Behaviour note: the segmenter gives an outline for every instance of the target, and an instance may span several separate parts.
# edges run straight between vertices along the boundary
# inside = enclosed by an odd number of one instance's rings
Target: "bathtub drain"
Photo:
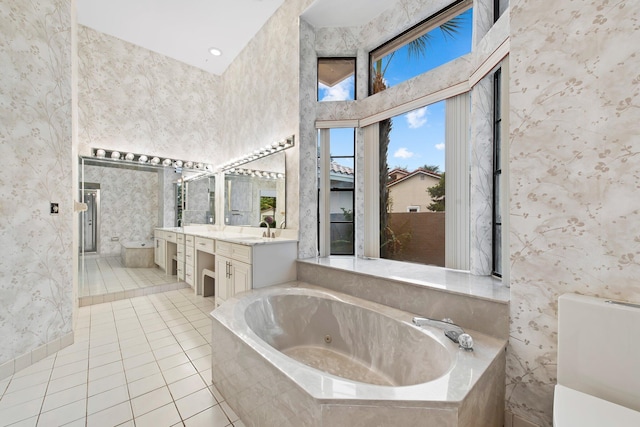
[[[331,335],[325,335],[324,339],[325,343],[329,344],[330,343],[332,342],[332,338]]]

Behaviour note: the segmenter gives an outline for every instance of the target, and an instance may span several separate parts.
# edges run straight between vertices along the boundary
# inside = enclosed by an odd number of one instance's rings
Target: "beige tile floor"
[[[114,293],[177,282],[177,276],[173,275],[167,275],[164,271],[157,267],[151,268],[128,268],[124,266],[119,256],[107,257],[101,257],[89,255],[85,255],[84,267],[80,266],[79,278],[81,283],[79,291],[80,297]]]
[[[209,314],[214,306],[213,298],[194,297],[192,289],[188,288],[80,308],[76,324],[74,344],[0,382],[0,426],[13,426],[173,426],[244,427],[211,382],[211,328]]]

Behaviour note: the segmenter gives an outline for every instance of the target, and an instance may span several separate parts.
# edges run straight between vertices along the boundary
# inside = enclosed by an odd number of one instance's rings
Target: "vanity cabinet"
[[[171,231],[164,231],[165,245],[165,252],[164,256],[165,262],[165,270],[166,274],[171,275],[177,275],[178,262],[177,257],[177,237],[178,233]]]
[[[164,270],[166,269],[166,241],[164,237],[164,232],[159,230],[155,230],[154,235],[154,263]]]
[[[262,239],[258,237],[238,235],[230,236],[214,232],[202,232],[198,230],[182,232],[172,229],[155,229],[154,233],[155,247],[155,263],[169,274],[177,275],[177,280],[183,281],[193,288],[195,295],[211,296],[212,291],[218,305],[237,294],[248,290],[296,280],[297,241],[281,239]]]
[[[181,233],[176,233],[177,253],[177,274],[178,280],[183,281],[185,280],[185,235]]]
[[[186,283],[193,287],[194,286],[195,248],[195,236],[191,235],[185,235],[185,265],[184,270],[185,279],[184,279]]]
[[[296,279],[296,273],[295,260],[297,256],[297,242],[292,241],[282,242],[273,242],[265,244],[245,245],[221,241],[217,241],[215,270],[216,278],[215,286],[216,306],[221,304],[238,293],[249,290],[292,281]]]
[[[217,245],[215,274],[216,274],[215,288],[216,306],[217,306],[236,294],[251,289],[252,285],[252,272],[251,259],[252,247],[226,242],[217,241]]]

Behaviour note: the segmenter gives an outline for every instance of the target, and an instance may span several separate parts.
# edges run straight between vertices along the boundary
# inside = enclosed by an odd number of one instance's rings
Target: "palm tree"
[[[392,128],[392,119],[384,119],[379,124],[379,132],[380,202],[380,239],[381,243],[380,254],[381,258],[389,258],[394,245],[390,244],[394,239],[394,234],[388,225],[389,215],[389,195],[387,186],[389,169],[387,159],[388,154],[389,138]],[[373,64],[372,95],[381,92],[387,88],[384,76],[397,50],[379,59]],[[432,32],[428,32],[408,43],[407,48],[408,59],[426,56],[433,36]],[[463,23],[461,17],[457,16],[446,22],[438,27],[445,39],[449,37],[454,38]]]
[[[374,65],[372,84],[372,95],[387,89],[387,86],[384,77],[388,67],[397,51],[397,50],[388,55],[377,60]],[[426,55],[429,47],[434,36],[432,32],[427,32],[407,44],[407,54],[409,59],[414,58],[418,59]],[[456,16],[438,27],[445,39],[450,38],[454,38],[461,28],[463,21],[460,16]],[[383,66],[383,61],[386,57],[386,62]]]
[[[440,169],[439,165],[428,165],[426,164],[421,167],[421,169],[434,173],[439,174],[440,174]]]

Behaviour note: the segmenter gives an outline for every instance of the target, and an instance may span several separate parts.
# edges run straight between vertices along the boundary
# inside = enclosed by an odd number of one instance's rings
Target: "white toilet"
[[[565,294],[559,297],[557,384],[555,388],[553,410],[553,427],[640,427],[640,306],[631,304],[615,303],[602,299],[573,294]]]

